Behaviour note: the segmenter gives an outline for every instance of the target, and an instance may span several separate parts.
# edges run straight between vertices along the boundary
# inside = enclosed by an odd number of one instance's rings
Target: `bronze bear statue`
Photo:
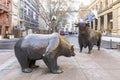
[[[28,73],[32,72],[32,68],[35,68],[39,66],[35,65],[36,60],[43,59],[44,62],[50,70],[51,73],[58,74],[63,72],[59,66],[58,68],[57,62],[57,58],[60,56],[64,56],[68,57],[75,56],[73,45],[70,44],[70,43],[57,33],[52,33],[54,34],[31,34],[17,41],[14,47],[15,55],[17,59],[21,66],[22,72]]]
[[[100,50],[101,40],[101,35],[102,37],[101,32],[98,32],[94,30],[89,27],[89,23],[81,22],[77,24],[76,25],[75,23],[76,27],[80,28],[77,30],[79,30],[78,39],[80,50],[81,53],[84,46],[84,48],[88,47],[89,51],[87,52],[90,54],[94,45],[97,45],[98,46],[98,50]]]

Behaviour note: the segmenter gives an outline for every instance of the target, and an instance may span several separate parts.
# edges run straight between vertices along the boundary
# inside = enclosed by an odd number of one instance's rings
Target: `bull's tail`
[[[97,42],[98,50],[100,50],[101,42],[101,35],[100,33],[99,38]]]

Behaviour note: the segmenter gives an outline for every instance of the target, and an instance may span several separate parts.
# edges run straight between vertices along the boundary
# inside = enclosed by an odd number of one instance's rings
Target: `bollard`
[[[110,49],[112,49],[112,39],[110,39]]]

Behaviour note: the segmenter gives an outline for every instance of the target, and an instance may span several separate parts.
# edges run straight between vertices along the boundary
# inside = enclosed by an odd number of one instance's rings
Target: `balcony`
[[[7,22],[4,22],[5,26],[10,26],[10,22],[9,21],[5,21]]]
[[[0,4],[0,13],[8,12],[9,10],[9,8],[3,4]]]
[[[24,15],[25,20],[29,22],[30,22],[30,17],[29,19],[28,15]]]

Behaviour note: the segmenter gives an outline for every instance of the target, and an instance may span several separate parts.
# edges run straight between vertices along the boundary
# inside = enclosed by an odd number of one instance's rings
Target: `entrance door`
[[[93,20],[91,23],[91,29],[93,29]]]
[[[5,27],[5,34],[8,34],[9,28],[7,27]]]
[[[98,22],[98,21],[95,17],[95,30],[97,30]]]
[[[4,38],[9,38],[8,34],[9,32],[8,33],[9,30],[8,29],[10,28],[6,27],[5,28]]]

